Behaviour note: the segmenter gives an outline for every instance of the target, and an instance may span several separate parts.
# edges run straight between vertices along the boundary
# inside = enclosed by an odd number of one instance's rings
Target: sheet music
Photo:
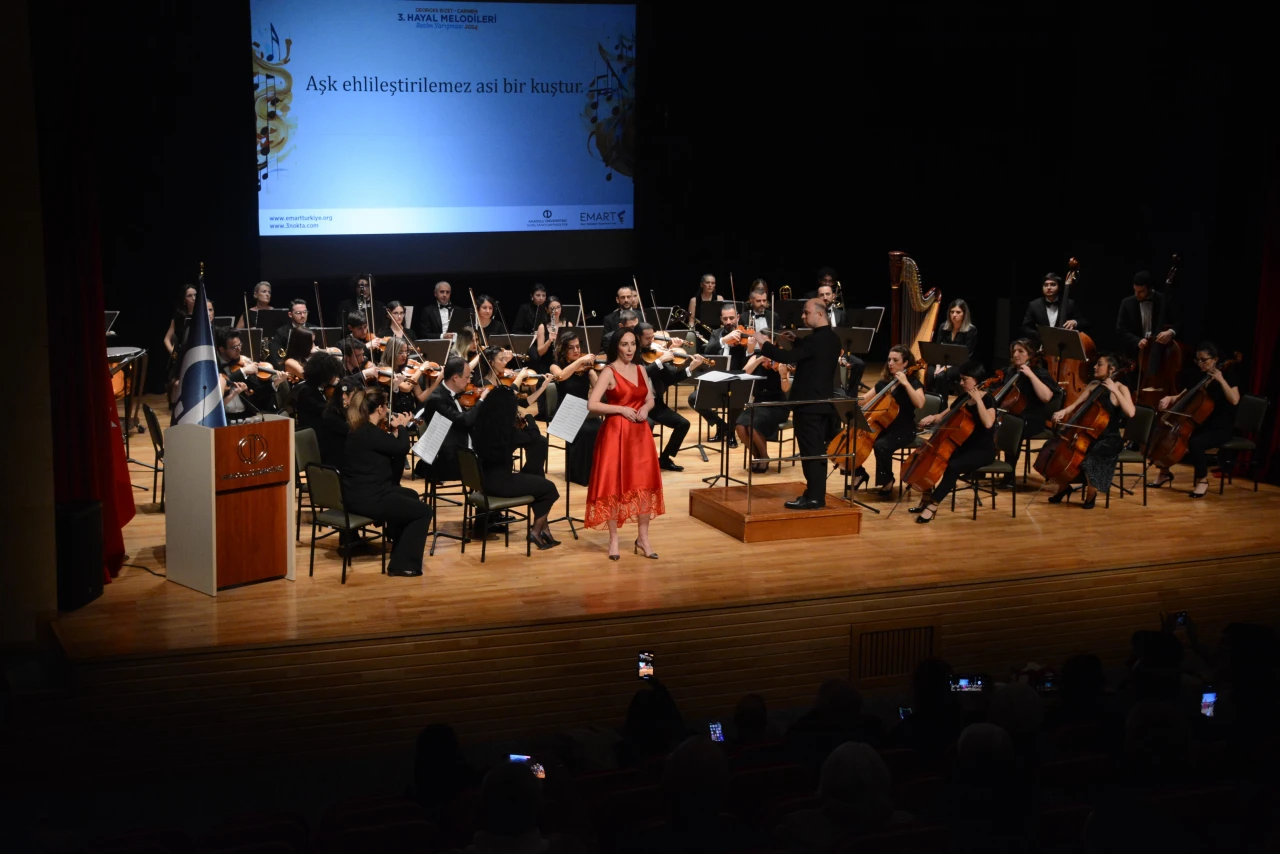
[[[754,374],[744,373],[736,373],[711,370],[698,375],[697,379],[701,382],[719,382],[729,380],[759,380],[763,378]]]
[[[548,426],[547,431],[549,435],[553,435],[567,442],[573,442],[589,414],[587,400],[574,395],[567,395],[559,401],[556,414]]]
[[[427,428],[419,440],[413,447],[413,453],[428,464],[433,463],[452,425],[450,421],[436,412],[427,424]]]

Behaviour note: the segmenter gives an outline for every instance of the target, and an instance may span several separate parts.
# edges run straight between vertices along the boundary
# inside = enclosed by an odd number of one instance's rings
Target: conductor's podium
[[[277,578],[294,579],[295,542],[293,535],[294,491],[294,442],[292,418],[265,414],[263,421],[213,428],[187,424],[170,427],[164,434],[166,481],[166,569],[168,579],[211,596],[228,587]]]

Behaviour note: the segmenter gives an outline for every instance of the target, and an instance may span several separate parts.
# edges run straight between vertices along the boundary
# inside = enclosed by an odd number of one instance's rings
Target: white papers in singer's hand
[[[714,382],[737,379],[742,380],[758,380],[763,378],[761,377],[746,373],[737,373],[718,371],[708,371],[696,376],[699,381]]]

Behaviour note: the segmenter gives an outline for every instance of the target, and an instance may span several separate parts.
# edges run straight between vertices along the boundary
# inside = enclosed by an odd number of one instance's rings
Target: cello
[[[933,433],[923,446],[915,449],[901,470],[901,481],[925,495],[936,486],[944,473],[954,452],[965,443],[977,428],[979,423],[971,407],[965,405],[970,396],[966,393],[960,395],[938,421]],[[1003,371],[998,371],[977,386],[982,390],[987,390],[1003,381],[1004,377]]]
[[[1214,409],[1214,403],[1207,392],[1210,383],[1215,381],[1207,372],[1201,379],[1180,394],[1177,400],[1160,413],[1154,425],[1148,442],[1147,459],[1150,464],[1166,470],[1183,459],[1188,449],[1188,442],[1197,427],[1207,419]],[[1231,359],[1219,362],[1216,368],[1220,371],[1243,360],[1241,353],[1236,352]]]
[[[899,413],[899,406],[892,393],[901,382],[895,375],[884,387],[859,408],[871,429],[857,432],[852,459],[849,454],[849,441],[855,437],[855,431],[842,428],[829,444],[826,455],[836,457],[830,461],[843,474],[847,474],[863,465],[873,449],[874,443],[881,431],[893,423]],[[925,362],[921,360],[904,368],[907,375],[925,367]]]
[[[1160,399],[1179,392],[1178,381],[1185,360],[1184,345],[1176,339],[1166,344],[1159,343],[1156,339],[1157,334],[1171,328],[1165,316],[1181,260],[1179,255],[1174,254],[1165,282],[1164,300],[1161,305],[1161,316],[1152,320],[1152,332],[1146,337],[1146,346],[1140,349],[1137,360],[1138,378],[1135,403],[1156,408]]]
[[[1045,368],[1053,377],[1058,386],[1064,390],[1064,407],[1073,404],[1080,396],[1091,380],[1090,364],[1097,358],[1096,346],[1091,337],[1083,332],[1078,332],[1087,361],[1045,355]],[[1068,263],[1068,271],[1063,284],[1063,296],[1060,309],[1060,320],[1065,323],[1066,307],[1069,301],[1071,286],[1077,281],[1079,262],[1073,256]]]
[[[1105,431],[1109,424],[1111,416],[1101,404],[1101,400],[1112,392],[1101,381],[1067,421],[1058,425],[1058,435],[1047,441],[1041,449],[1032,467],[1048,482],[1052,481],[1064,486],[1074,482],[1079,475],[1081,466],[1093,441]],[[1133,365],[1111,371],[1110,379],[1115,380],[1132,370]]]

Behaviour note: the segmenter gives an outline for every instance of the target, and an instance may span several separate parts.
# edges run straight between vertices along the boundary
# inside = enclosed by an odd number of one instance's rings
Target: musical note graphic
[[[293,77],[285,68],[291,59],[292,39],[284,39],[284,55],[280,55],[281,40],[273,24],[269,24],[269,52],[257,41],[252,42],[255,102],[256,150],[258,159],[256,165],[259,192],[269,177],[273,164],[278,175],[280,161],[285,160],[292,149],[286,149],[290,133],[296,129],[296,120],[289,118],[292,98]]]
[[[598,42],[597,50],[605,70],[594,76],[587,89],[587,102],[581,115],[588,128],[587,145],[601,160],[607,168],[605,180],[612,180],[613,172],[634,178],[635,156],[634,92],[633,81],[635,61],[635,36],[620,35],[611,54]]]

